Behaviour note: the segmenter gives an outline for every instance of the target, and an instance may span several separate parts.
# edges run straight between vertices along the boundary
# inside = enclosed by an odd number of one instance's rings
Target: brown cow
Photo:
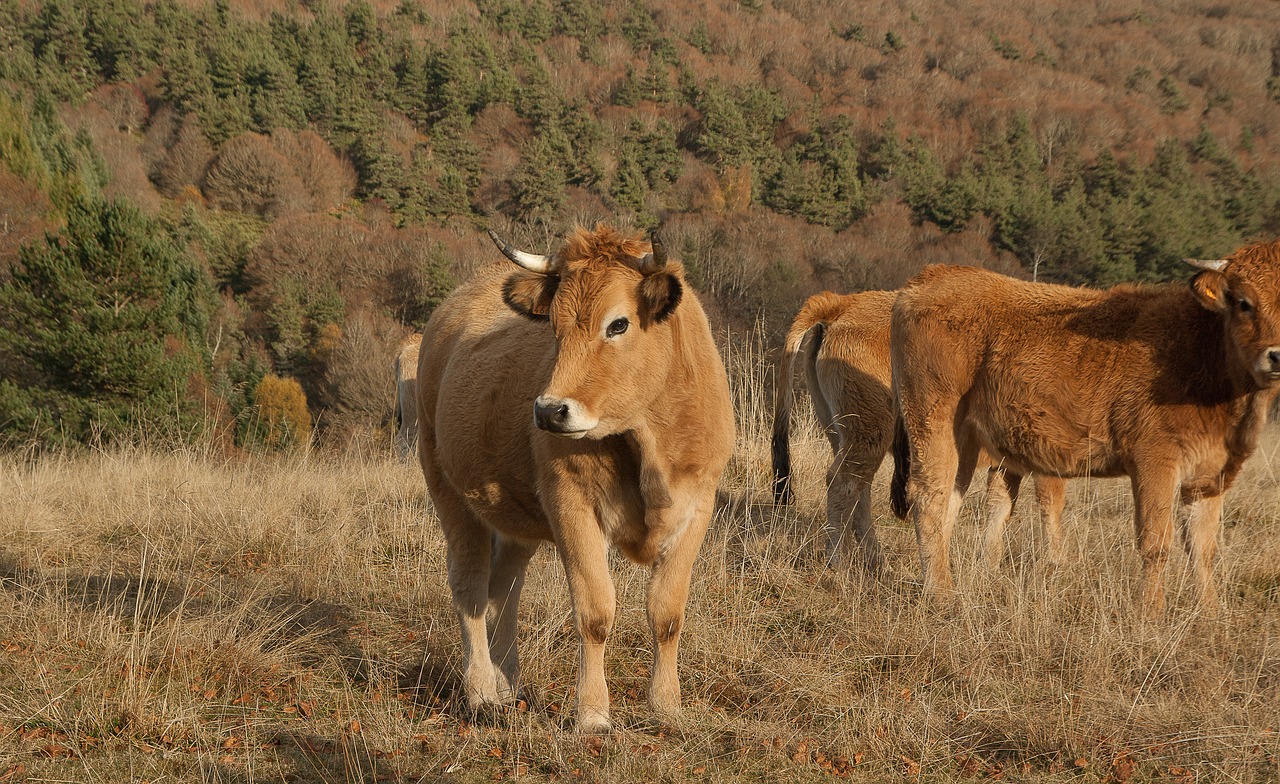
[[[395,442],[397,450],[403,458],[415,452],[418,432],[417,403],[417,377],[420,345],[422,338],[421,334],[415,333],[406,337],[399,346],[393,367],[396,381],[395,416],[397,427]]]
[[[1053,473],[1062,476],[1130,476],[1135,502],[1135,525],[1143,566],[1139,602],[1150,615],[1164,607],[1163,575],[1172,541],[1175,499],[1181,498],[1181,530],[1204,609],[1217,607],[1212,577],[1224,494],[1255,446],[1280,377],[1280,242],[1242,247],[1226,260],[1194,263],[1203,269],[1186,285],[1120,286],[1104,291],[1024,282],[970,267],[930,267],[911,280],[894,305],[892,317],[893,380],[910,451],[894,449],[896,458],[910,461],[907,494],[916,528],[926,587],[935,593],[951,587],[947,548],[959,500],[982,448],[1015,470]]]
[[[833,450],[833,461],[827,473],[827,560],[832,565],[845,561],[856,541],[864,567],[876,572],[884,568],[871,512],[871,482],[888,451],[893,438],[896,409],[891,391],[890,340],[890,312],[898,291],[871,291],[846,295],[824,292],[810,297],[797,315],[787,336],[776,389],[773,452],[775,502],[788,503],[792,500],[789,436],[797,364],[802,368],[812,405]],[[1003,529],[1015,505],[1022,476],[993,467],[988,475],[987,524],[981,549],[989,566],[999,562],[1003,544]],[[1061,561],[1060,521],[1065,483],[1059,478],[1037,476],[1036,488],[1051,564]]]
[[[435,310],[425,331],[419,374],[420,462],[446,537],[449,581],[463,636],[465,693],[472,708],[512,701],[520,683],[515,624],[526,566],[541,541],[554,541],[566,573],[581,652],[577,686],[577,728],[588,733],[609,730],[609,698],[604,676],[604,647],[615,618],[615,595],[606,552],[611,543],[633,561],[652,566],[646,605],[655,653],[648,702],[661,717],[675,715],[680,707],[677,655],[693,563],[711,518],[717,484],[733,449],[734,423],[725,371],[699,301],[686,284],[681,264],[668,261],[661,245],[599,225],[593,232],[577,229],[553,258],[516,251],[491,234],[504,254],[523,269],[498,266],[483,269]]]

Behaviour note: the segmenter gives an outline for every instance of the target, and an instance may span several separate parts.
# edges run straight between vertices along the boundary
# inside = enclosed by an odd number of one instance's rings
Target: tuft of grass
[[[371,449],[230,457],[213,448],[141,448],[0,457],[0,780],[235,782],[258,781],[719,781],[932,780],[1266,782],[1280,778],[1280,538],[1277,466],[1280,436],[1272,429],[1229,497],[1218,574],[1224,606],[1215,618],[1198,614],[1184,563],[1175,558],[1168,574],[1171,610],[1161,622],[1141,623],[1131,610],[1138,570],[1126,481],[1073,481],[1063,522],[1070,559],[1052,575],[1041,566],[1032,499],[1009,526],[1005,563],[984,571],[976,558],[980,498],[965,504],[953,549],[960,592],[945,608],[922,603],[913,531],[887,513],[885,474],[876,483],[873,507],[892,572],[882,579],[825,569],[820,558],[827,442],[801,412],[793,439],[798,502],[793,509],[773,509],[768,461],[773,372],[757,338],[725,341],[739,427],[738,449],[721,487],[722,500],[695,570],[680,666],[686,713],[672,725],[656,723],[644,701],[652,652],[643,611],[647,572],[615,558],[619,614],[606,659],[618,730],[610,738],[580,738],[571,732],[577,652],[563,574],[552,547],[543,547],[531,565],[520,631],[528,704],[477,724],[456,707],[461,647],[445,581],[444,544],[417,468]]]

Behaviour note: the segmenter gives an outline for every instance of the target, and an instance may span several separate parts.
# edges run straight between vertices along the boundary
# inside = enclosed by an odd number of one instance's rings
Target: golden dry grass
[[[1064,521],[1071,561],[1053,576],[1039,569],[1030,498],[1009,528],[1007,561],[992,574],[976,566],[976,503],[966,505],[954,552],[962,595],[952,608],[931,609],[920,602],[913,532],[888,516],[882,477],[875,507],[893,574],[880,582],[825,570],[819,552],[825,442],[811,426],[794,436],[799,504],[780,514],[768,505],[769,382],[757,345],[731,344],[741,439],[723,486],[724,499],[696,568],[680,667],[687,711],[676,726],[656,726],[645,705],[649,638],[643,610],[644,570],[617,563],[618,618],[607,658],[618,732],[605,739],[583,739],[570,732],[576,652],[562,570],[549,546],[533,562],[520,625],[530,708],[474,726],[454,707],[460,644],[446,589],[443,544],[416,469],[391,458],[391,449],[230,458],[197,449],[171,451],[137,448],[0,461],[0,782],[489,781],[520,777],[533,781],[941,781],[992,777],[1018,781],[1276,781],[1280,774],[1280,504],[1276,499],[1279,434],[1270,431],[1229,500],[1219,575],[1224,599],[1219,617],[1200,616],[1179,560],[1169,571],[1171,607],[1164,623],[1135,622],[1130,601],[1137,572],[1127,484],[1115,481],[1073,482]]]

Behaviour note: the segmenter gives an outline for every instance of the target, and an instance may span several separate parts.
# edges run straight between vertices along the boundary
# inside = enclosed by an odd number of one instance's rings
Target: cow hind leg
[[[538,547],[537,542],[524,542],[494,534],[488,586],[488,615],[490,623],[489,645],[499,699],[507,703],[515,699],[519,690],[520,665],[517,640],[518,612],[528,564]]]
[[[994,465],[988,470],[986,500],[986,520],[981,547],[981,560],[986,567],[994,569],[998,566],[1003,556],[1004,544],[1004,532],[1008,521],[1016,504],[1022,479],[1021,475]]]
[[[1217,611],[1217,601],[1213,573],[1221,527],[1222,495],[1194,495],[1184,492],[1183,505],[1180,516],[1182,536],[1198,591],[1201,608],[1211,614]]]
[[[912,469],[907,486],[907,501],[916,532],[926,595],[943,596],[953,588],[948,554],[950,536],[954,523],[956,485],[961,465],[961,457],[950,429],[931,432],[920,426],[912,435],[910,454]]]
[[[489,603],[489,580],[492,550],[492,533],[466,506],[462,499],[444,483],[434,483],[431,488],[434,505],[445,535],[448,580],[461,631],[463,660],[463,685],[469,708],[473,711],[501,703],[497,677],[491,658],[486,619]]]
[[[879,573],[884,567],[882,553],[871,515],[871,482],[883,452],[877,456],[875,463],[849,455],[845,449],[840,451],[828,472],[827,509],[827,539],[826,552],[828,565],[834,568],[847,562],[856,544],[860,564],[871,573]]]
[[[1063,565],[1065,558],[1064,542],[1061,527],[1061,521],[1065,500],[1066,480],[1060,477],[1040,474],[1034,476],[1036,496],[1041,520],[1041,526],[1047,554],[1047,571],[1053,572]]]

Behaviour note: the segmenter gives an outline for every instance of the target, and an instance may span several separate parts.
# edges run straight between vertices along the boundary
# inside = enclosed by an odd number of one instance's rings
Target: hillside
[[[169,347],[151,378],[74,389],[48,367],[79,362],[32,347],[22,331],[0,334],[0,416],[11,439],[76,440],[128,429],[176,407],[209,419],[235,444],[290,441],[303,425],[264,414],[256,391],[266,375],[292,379],[325,433],[343,437],[377,428],[388,407],[382,379],[399,335],[424,323],[436,301],[478,264],[496,257],[477,231],[489,225],[541,252],[571,224],[606,217],[646,228],[658,224],[711,301],[719,324],[738,329],[761,318],[769,335],[778,335],[804,296],[817,290],[892,287],[932,260],[982,264],[1015,274],[1079,284],[1180,278],[1183,256],[1213,257],[1280,229],[1280,8],[1274,2],[969,4],[789,2],[700,3],[574,0],[323,4],[0,0],[0,272],[7,284],[0,301],[7,323],[42,323],[31,301],[62,301],[66,280],[34,280],[27,267],[93,266],[87,255],[55,263],[89,226],[113,226],[114,242],[161,237],[185,291],[172,319],[130,326]],[[118,200],[122,216],[106,222],[103,198]],[[94,356],[118,357],[106,344]]]

